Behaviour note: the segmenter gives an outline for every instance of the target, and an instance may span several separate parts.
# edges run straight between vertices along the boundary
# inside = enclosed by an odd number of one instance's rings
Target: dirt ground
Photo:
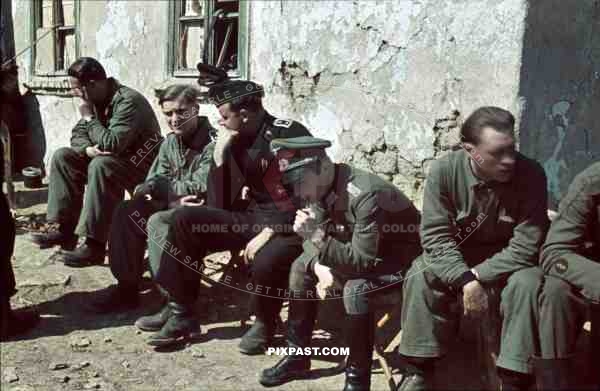
[[[69,268],[54,260],[55,249],[39,250],[26,239],[33,220],[43,222],[44,203],[18,210],[17,216],[19,227],[13,263],[16,275],[18,292],[12,299],[13,307],[35,306],[43,316],[34,330],[13,340],[0,344],[0,361],[2,369],[1,390],[74,390],[89,389],[135,391],[152,390],[264,390],[257,380],[259,372],[280,360],[277,356],[244,356],[238,352],[237,345],[252,321],[245,324],[248,314],[248,294],[217,283],[205,282],[197,307],[202,326],[202,339],[167,351],[156,351],[145,343],[146,334],[139,331],[132,325],[138,317],[156,311],[161,305],[159,296],[148,281],[139,309],[134,312],[96,316],[85,309],[96,291],[115,283],[107,265],[77,269]],[[436,383],[443,389],[481,389],[483,375],[481,361],[476,358],[477,345],[471,340],[459,339],[452,354],[438,366]],[[342,368],[344,357],[322,356],[312,360],[313,369],[308,379],[291,382],[275,389],[282,390],[342,390],[344,379]],[[313,337],[313,346],[344,346],[339,330],[343,313],[339,301],[331,301],[321,306],[318,328]],[[389,390],[384,372],[376,361],[372,377],[372,390]],[[391,339],[400,326],[394,315],[388,325],[391,331],[386,336],[378,335],[378,342],[391,342],[390,351],[398,341]],[[227,258],[227,254],[218,254],[210,259],[216,278]],[[584,361],[587,332],[583,332],[579,357]],[[388,360],[395,366],[394,353],[387,353]],[[582,364],[582,379],[589,370]],[[283,346],[283,335],[279,333],[278,343]],[[395,373],[395,379],[400,380],[400,373]]]

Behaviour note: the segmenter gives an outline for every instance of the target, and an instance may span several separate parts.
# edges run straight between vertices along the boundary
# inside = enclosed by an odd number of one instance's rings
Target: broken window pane
[[[192,76],[195,72],[195,67],[198,61],[205,61],[210,64],[220,66],[234,74],[240,70],[239,61],[245,61],[239,55],[238,41],[240,40],[239,30],[240,26],[240,1],[236,0],[174,0],[172,9],[176,24],[174,29],[176,36],[172,38],[175,42],[170,57],[173,71],[178,72],[178,76]],[[207,11],[220,13],[214,24],[214,30],[208,31],[212,25],[212,16]],[[245,18],[241,24],[245,29],[246,23]]]
[[[184,16],[204,16],[204,0],[183,0],[184,6],[183,8],[184,12]]]
[[[238,20],[239,2],[235,1],[218,2],[219,9],[224,9],[226,17],[218,21],[215,26],[213,46],[214,56],[214,63],[218,66],[223,66],[228,70],[233,70],[237,69],[238,37]]]
[[[180,27],[181,35],[180,35],[178,59],[179,59],[178,65],[178,69],[184,69],[195,68],[196,64],[201,61],[202,55],[202,50],[204,39],[204,27],[202,21],[193,21],[189,22],[181,22]]]

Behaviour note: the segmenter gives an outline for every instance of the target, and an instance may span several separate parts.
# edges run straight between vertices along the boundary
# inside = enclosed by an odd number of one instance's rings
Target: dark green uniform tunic
[[[163,243],[168,229],[168,221],[173,210],[168,208],[168,203],[186,195],[195,195],[199,198],[206,198],[208,174],[211,167],[214,148],[213,138],[215,131],[206,117],[199,117],[198,126],[194,131],[184,137],[170,133],[161,145],[157,156],[149,171],[145,182],[136,189],[134,200],[122,202],[115,212],[109,241],[110,263],[113,274],[121,284],[134,285],[138,283],[144,271],[142,261],[146,242],[147,242],[151,271],[157,270]],[[152,196],[151,202],[143,198],[144,193]]]
[[[377,176],[343,164],[336,164],[335,184],[325,201],[323,216],[329,221],[326,228],[327,234],[320,250],[309,241],[305,241],[303,246],[305,250],[298,260],[305,263],[308,259],[316,257],[320,264],[330,267],[334,272],[347,277],[359,277],[363,278],[385,274],[396,274],[401,277],[398,273],[406,270],[421,251],[418,233],[420,218],[419,212],[405,195],[395,187]]]
[[[543,247],[541,260],[542,266],[547,276],[540,299],[540,333],[542,358],[567,358],[575,352],[575,343],[590,304],[594,306],[592,328],[597,339],[600,333],[594,331],[600,328],[599,306],[600,298],[600,163],[595,163],[576,176],[569,188],[568,193],[560,202],[558,215],[553,221]]]
[[[203,265],[202,260],[207,253],[242,248],[266,226],[273,227],[276,232],[286,232],[272,238],[256,255],[251,267],[253,286],[269,287],[271,292],[264,295],[252,295],[256,316],[261,319],[272,318],[279,313],[281,302],[277,297],[277,292],[286,288],[291,264],[302,251],[300,238],[291,231],[295,208],[275,175],[270,175],[278,170],[270,149],[270,140],[276,138],[286,138],[310,135],[307,129],[299,122],[277,119],[267,113],[257,134],[250,139],[239,138],[232,147],[230,156],[221,166],[211,171],[209,178],[209,207],[180,208],[174,212],[166,243],[173,251],[164,251],[159,269],[156,274],[157,282],[167,290],[174,301],[187,304],[195,301],[199,289],[198,279]],[[243,186],[249,186],[251,202],[240,202],[239,197]]]
[[[433,163],[425,185],[421,238],[424,254],[415,261],[404,284],[403,318],[403,335],[400,352],[406,356],[427,357],[439,357],[445,354],[450,342],[455,338],[459,313],[452,311],[471,267],[477,271],[480,281],[485,287],[501,289],[501,311],[503,318],[501,350],[497,363],[500,367],[523,373],[530,373],[529,358],[537,351],[537,296],[542,280],[542,270],[537,266],[539,251],[549,224],[546,211],[547,196],[545,175],[540,165],[518,153],[514,178],[509,183],[487,183],[480,180],[473,174],[468,153],[463,150],[455,151]]]
[[[294,319],[289,325],[288,338],[295,346],[308,346],[313,329],[318,302],[315,288],[318,281],[314,271],[315,262],[330,267],[335,280],[343,286],[330,289],[329,294],[333,297],[343,298],[346,313],[350,315],[361,315],[370,313],[369,297],[386,291],[390,288],[397,288],[400,296],[401,284],[407,270],[412,262],[421,252],[418,233],[420,214],[407,197],[397,188],[373,174],[356,169],[344,164],[336,164],[334,186],[322,205],[323,213],[318,213],[325,223],[325,240],[316,244],[309,240],[303,242],[304,253],[293,262],[290,277],[290,298],[303,300],[290,300],[290,312]],[[373,335],[351,335],[350,339],[371,339]]]
[[[109,79],[113,93],[107,105],[95,107],[96,116],[89,122],[81,119],[72,131],[71,147],[60,148],[53,154],[49,182],[48,210],[47,214],[48,220],[60,223],[64,231],[71,231],[76,228],[76,233],[104,243],[107,239],[112,215],[116,206],[123,198],[125,190],[133,190],[138,183],[142,182],[157,152],[162,139],[158,122],[152,108],[143,95],[136,91],[120,84],[115,79]],[[85,153],[86,147],[97,145],[100,150],[113,153],[109,156],[100,156],[90,159]],[[84,189],[87,183],[87,188],[84,201]]]

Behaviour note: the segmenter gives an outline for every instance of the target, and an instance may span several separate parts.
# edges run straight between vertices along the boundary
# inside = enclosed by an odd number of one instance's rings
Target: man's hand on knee
[[[102,151],[98,148],[98,144],[90,147],[86,147],[85,152],[88,157],[93,158],[99,156],[108,156],[113,154],[110,152]]]
[[[329,267],[320,264],[320,263],[316,262],[314,266],[314,272],[318,279],[318,282],[316,287],[318,296],[322,299],[324,299],[326,295],[328,289],[332,288],[334,284],[334,277]]]
[[[468,283],[463,286],[463,302],[464,314],[465,316],[480,317],[486,313],[488,309],[488,296],[486,291],[479,281],[475,280]]]
[[[275,232],[270,227],[266,227],[247,244],[243,252],[244,260],[246,264],[250,264],[254,259],[256,255],[268,242],[273,236]]]

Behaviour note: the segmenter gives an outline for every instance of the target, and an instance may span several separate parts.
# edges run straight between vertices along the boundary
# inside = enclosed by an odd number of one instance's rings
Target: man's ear
[[[249,118],[249,113],[247,109],[243,108],[241,110],[240,108],[239,114],[243,121],[245,118],[247,122],[248,116]]]

